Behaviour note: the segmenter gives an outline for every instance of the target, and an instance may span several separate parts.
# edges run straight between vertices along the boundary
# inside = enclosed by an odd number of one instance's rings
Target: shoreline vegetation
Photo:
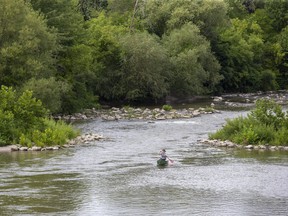
[[[34,148],[34,150],[45,148],[49,148],[54,149],[65,144],[70,140],[74,140],[81,132],[77,130],[71,125],[63,121],[56,121],[50,117],[49,111],[43,105],[41,101],[33,97],[32,91],[27,90],[22,93],[17,92],[11,87],[2,86],[0,90],[0,146],[5,146],[11,144],[18,144],[12,148],[15,149],[21,149],[25,150]]]
[[[78,113],[74,115],[63,117],[54,117],[55,122],[75,121],[80,120],[88,120],[100,118],[104,121],[115,121],[127,119],[128,120],[147,120],[147,123],[153,123],[156,121],[171,119],[177,119],[192,118],[198,116],[202,114],[207,114],[218,113],[219,111],[212,108],[213,107],[200,108],[196,109],[192,108],[177,110],[168,105],[165,105],[161,108],[156,108],[152,109],[144,108],[146,109],[128,107],[120,108],[113,107],[108,110],[100,109],[102,110],[91,109],[82,114]],[[102,135],[90,133],[79,135],[79,132],[75,131],[78,135],[71,139],[64,144],[52,145],[53,146],[43,144],[39,146],[37,143],[30,143],[28,146],[26,143],[22,144],[14,144],[0,147],[0,152],[19,151],[35,151],[58,150],[64,148],[74,147],[82,143],[86,144],[90,143],[94,141],[99,141],[105,139]],[[67,128],[68,127],[72,126],[67,124]]]
[[[203,108],[189,108],[175,109],[170,105],[163,105],[162,108],[134,108],[129,106],[125,106],[121,108],[113,107],[110,109],[87,109],[82,113],[66,116],[59,116],[49,117],[48,111],[42,105],[41,101],[33,98],[31,91],[25,91],[22,95],[18,95],[12,88],[2,86],[1,91],[1,98],[0,117],[2,121],[0,125],[1,132],[0,141],[0,152],[11,151],[34,151],[57,150],[63,148],[73,147],[78,144],[83,143],[89,143],[96,140],[101,140],[105,138],[97,134],[83,134],[74,128],[71,122],[81,120],[85,120],[102,119],[102,121],[135,120],[144,120],[148,123],[154,123],[155,121],[175,119],[187,119],[199,116],[205,114],[219,113],[220,111],[214,109],[214,103]],[[260,150],[288,150],[288,137],[286,136],[288,129],[288,112],[283,112],[279,101],[266,97],[255,99],[252,103],[255,108],[248,114],[246,118],[242,116],[231,120],[227,119],[227,123],[219,130],[213,134],[209,134],[209,139],[199,141],[203,143],[218,147],[238,148]],[[222,97],[214,97],[215,104],[220,101],[224,102]],[[280,102],[283,103],[284,96],[281,96]],[[16,143],[13,145],[6,145],[11,143]]]
[[[272,100],[265,98],[256,100],[255,108],[248,113],[246,117],[241,116],[233,119],[226,119],[226,124],[220,129],[214,133],[209,134],[209,140],[203,141],[203,143],[207,143],[214,146],[223,147],[239,147],[247,149],[253,149],[288,150],[288,139],[287,135],[288,129],[288,111],[284,112],[281,105],[277,104],[274,100]]]
[[[187,119],[199,116],[205,114],[219,113],[222,112],[211,107],[201,108],[196,109],[192,108],[174,109],[169,105],[165,105],[161,108],[155,108],[151,109],[147,108],[135,108],[127,106],[120,108],[113,107],[110,109],[105,109],[97,110],[95,109],[87,110],[83,113],[76,113],[75,115],[65,116],[59,116],[53,117],[59,121],[72,121],[85,120],[102,119],[102,121],[134,120],[146,120],[148,124],[157,121],[173,119]],[[240,149],[266,151],[288,151],[288,145],[286,144],[280,145],[279,143],[276,145],[269,143],[265,140],[255,139],[259,136],[252,133],[253,129],[251,123],[249,126],[250,133],[242,134],[243,141],[238,143],[229,140],[224,136],[219,136],[226,130],[225,127],[235,121],[246,121],[246,118],[240,117],[231,120],[229,119],[225,120],[229,122],[219,130],[213,134],[209,134],[209,139],[198,140],[198,142],[219,148]],[[78,136],[68,141],[64,145],[44,146],[32,146],[28,147],[17,144],[0,147],[0,152],[17,151],[43,151],[56,150],[73,147],[80,144],[88,144],[95,141],[100,141],[106,138],[98,134],[86,133]],[[278,121],[278,124],[288,126],[287,121],[287,115],[282,111],[281,106],[271,99],[264,98],[256,100],[256,108],[251,111],[248,115],[248,119],[253,117],[256,124],[259,124],[255,115],[262,116],[267,116],[266,120],[270,120],[273,124],[276,124],[268,115],[277,116],[277,120],[282,115],[282,122]],[[239,129],[233,128],[234,132],[240,134]],[[252,142],[251,137],[254,137],[254,143]],[[265,125],[267,126],[269,130],[269,125],[267,122]],[[243,130],[248,129],[244,125]],[[220,100],[218,96],[216,100]],[[284,128],[286,132],[288,128]],[[275,125],[276,128],[280,126]]]

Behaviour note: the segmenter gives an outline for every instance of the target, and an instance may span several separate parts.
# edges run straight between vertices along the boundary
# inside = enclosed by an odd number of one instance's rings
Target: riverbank
[[[87,110],[83,113],[77,113],[73,115],[61,116],[56,116],[55,119],[59,119],[67,121],[88,120],[92,120],[98,118],[102,119],[104,121],[115,121],[123,119],[146,120],[149,122],[171,119],[186,119],[196,117],[202,114],[206,114],[219,113],[219,111],[214,109],[211,107],[195,109],[193,108],[178,109],[180,110],[173,109],[168,111],[163,109],[157,108],[152,109],[146,108],[135,108],[129,107],[119,108],[113,107],[110,109],[105,109],[99,110],[93,109]],[[21,146],[20,144],[16,144],[2,147],[0,147],[0,152],[23,151],[43,151],[58,150],[64,148],[69,148],[82,143],[86,144],[90,142],[100,140],[105,138],[101,135],[95,134],[83,134],[75,139],[71,140],[64,145],[60,146],[47,146],[45,147],[33,146],[29,148],[25,146]]]
[[[83,144],[87,144],[91,143],[95,141],[99,141],[104,139],[105,138],[101,135],[97,134],[88,133],[77,137],[76,138],[71,140],[65,144],[61,146],[59,145],[51,146],[47,146],[43,147],[35,146],[29,147],[19,145],[21,144],[16,144],[4,146],[0,147],[0,153],[2,152],[6,152],[25,151],[48,151],[59,150],[65,148],[71,148],[77,146],[75,145]]]

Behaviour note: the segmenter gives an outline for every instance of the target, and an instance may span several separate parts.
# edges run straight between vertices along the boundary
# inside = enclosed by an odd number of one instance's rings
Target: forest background
[[[218,95],[224,93],[268,91],[288,88],[288,1],[284,0],[0,0],[0,86],[14,87],[20,95],[27,90],[32,90],[34,97],[41,100],[51,114],[62,113],[71,113],[97,106],[102,102],[118,102],[123,104],[136,103],[162,103],[167,96],[184,97],[199,95]]]

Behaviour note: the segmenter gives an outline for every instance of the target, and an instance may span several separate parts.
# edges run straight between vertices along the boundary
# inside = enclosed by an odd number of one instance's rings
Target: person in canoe
[[[157,165],[161,166],[172,165],[173,163],[174,162],[170,159],[169,158],[166,154],[166,150],[165,149],[161,149],[159,153],[160,155],[160,159],[157,160]]]

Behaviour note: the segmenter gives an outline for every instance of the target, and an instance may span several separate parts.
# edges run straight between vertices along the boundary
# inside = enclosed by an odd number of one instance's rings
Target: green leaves
[[[173,67],[172,74],[170,81],[171,90],[173,94],[183,95],[204,94],[212,91],[215,85],[220,81],[221,77],[218,72],[219,72],[220,66],[211,51],[209,42],[200,33],[198,27],[192,24],[188,23],[189,24],[183,25],[181,29],[175,29],[170,34],[163,36],[164,46],[168,49]],[[205,84],[209,82],[209,86]]]
[[[158,38],[148,34],[147,32],[141,32],[133,34],[127,34],[121,41],[121,47],[123,51],[123,69],[122,67],[123,74],[122,81],[120,81],[124,90],[125,99],[132,100],[146,99],[150,97],[154,99],[158,99],[163,97],[167,94],[168,90],[168,85],[167,81],[169,76],[169,64],[168,53],[160,43]]]
[[[0,59],[0,83],[8,86],[13,85],[20,85],[24,82],[32,77],[42,77],[51,75],[53,59],[51,54],[57,49],[56,40],[56,35],[47,27],[43,17],[39,16],[39,14],[33,11],[29,4],[24,3],[24,1],[11,0],[0,0]]]
[[[243,144],[261,144],[284,145],[288,145],[288,140],[287,136],[288,128],[288,113],[283,112],[281,106],[273,101],[268,99],[261,99],[256,101],[256,107],[245,117],[240,117],[227,121],[223,128],[219,130],[214,134],[210,134],[209,138],[216,139],[226,140],[230,140],[236,143]]]
[[[257,100],[256,104],[256,108],[250,113],[249,117],[253,118],[261,124],[274,127],[275,131],[281,128],[284,124],[284,122],[287,117],[283,111],[281,106],[277,104],[273,101],[266,99],[260,99],[262,100]]]
[[[221,38],[219,42],[218,47],[221,51],[221,57],[224,61],[222,63],[223,66],[222,71],[225,77],[224,81],[224,88],[230,91],[232,90],[237,91],[245,91],[260,90],[259,83],[261,79],[262,64],[264,52],[264,42],[262,38],[262,31],[260,27],[256,22],[247,20],[232,19],[230,28],[225,29],[221,35]]]
[[[0,120],[1,138],[5,137],[6,144],[13,141],[15,139],[22,133],[28,132],[35,127],[41,127],[43,123],[41,119],[46,117],[47,113],[46,109],[42,107],[42,102],[32,97],[32,92],[27,91],[18,97],[16,93],[12,88],[8,88],[4,86],[1,86],[0,96]]]
[[[33,79],[29,80],[28,82],[24,84],[23,89],[24,91],[27,90],[33,91],[33,96],[38,99],[42,101],[44,106],[53,114],[61,111],[62,103],[62,99],[64,95],[68,93],[71,89],[71,86],[67,84],[68,83],[62,81],[58,81],[53,77],[46,79],[37,79],[39,80]]]
[[[53,120],[49,120],[47,110],[42,106],[42,102],[33,97],[31,91],[25,91],[20,95],[18,96],[16,91],[1,85],[0,96],[0,146],[14,143],[20,143],[30,147],[33,143],[39,146],[64,144],[67,140],[75,137],[78,133],[71,126],[67,126],[64,122],[59,122],[57,123]]]

